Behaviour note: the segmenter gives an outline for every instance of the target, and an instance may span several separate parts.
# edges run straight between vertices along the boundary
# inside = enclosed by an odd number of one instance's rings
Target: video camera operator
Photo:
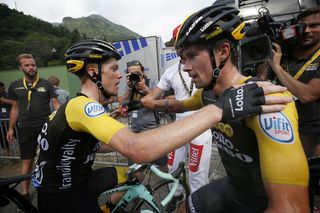
[[[302,35],[298,36],[294,51],[286,57],[283,57],[283,50],[279,44],[273,43],[273,58],[268,62],[271,68],[277,76],[278,80],[296,97],[296,105],[299,117],[299,132],[307,157],[320,154],[320,145],[318,151],[316,151],[316,146],[319,141],[320,131],[320,66],[319,68],[320,58],[320,7],[314,7],[304,11],[298,15],[296,23],[305,25],[305,29]]]
[[[128,88],[125,95],[124,99],[128,102],[129,120],[129,126],[133,132],[137,133],[158,127],[159,123],[160,123],[159,118],[159,114],[155,111],[149,109],[141,108],[139,105],[141,97],[142,99],[146,95],[152,92],[150,88],[149,89],[150,83],[150,79],[148,79],[144,72],[144,67],[139,60],[135,60],[127,62],[127,76],[126,74]],[[167,155],[154,162],[156,165],[160,166],[163,171],[167,171]]]

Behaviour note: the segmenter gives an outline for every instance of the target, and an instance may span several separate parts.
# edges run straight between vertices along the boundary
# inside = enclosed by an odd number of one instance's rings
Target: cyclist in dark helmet
[[[308,201],[308,179],[309,175],[307,163],[300,140],[298,130],[298,117],[294,103],[289,103],[281,112],[257,115],[252,117],[229,121],[223,120],[212,128],[213,140],[217,145],[221,159],[226,171],[227,176],[202,187],[193,193],[180,207],[178,212],[207,213],[223,212],[227,213],[234,212],[239,213],[264,212],[309,212]],[[177,37],[175,46],[184,62],[184,71],[188,73],[197,88],[202,88],[189,98],[183,101],[171,100],[165,100],[155,101],[149,97],[142,99],[142,106],[149,108],[167,111],[185,111],[198,109],[206,105],[211,104],[224,95],[228,88],[233,87],[237,88],[240,84],[251,85],[257,83],[257,79],[242,75],[237,68],[238,52],[238,42],[245,36],[244,23],[239,15],[239,10],[233,7],[219,5],[205,8],[191,15],[182,24]],[[246,91],[240,91],[236,100],[237,104],[234,113],[242,112],[243,95],[247,95]],[[291,98],[291,93],[285,92],[281,94]],[[271,95],[274,97],[282,93]]]
[[[38,192],[38,204],[40,212],[100,212],[97,200],[97,196],[103,191],[111,188],[117,184],[126,180],[125,171],[112,167],[95,170],[91,168],[97,151],[108,151],[113,150],[118,152],[138,163],[150,162],[164,155],[174,149],[186,143],[207,129],[213,126],[222,119],[227,120],[235,119],[246,115],[242,113],[232,114],[238,89],[230,90],[215,103],[208,106],[182,121],[171,124],[167,126],[140,133],[134,133],[125,126],[108,115],[101,104],[106,98],[117,94],[121,77],[117,61],[121,57],[112,44],[99,40],[88,40],[77,43],[68,49],[65,55],[68,71],[79,76],[81,84],[81,90],[78,96],[63,104],[59,109],[44,125],[38,139],[40,147],[40,155],[34,172],[32,181]],[[284,108],[284,104],[291,101],[285,97],[280,97],[276,100],[263,96],[270,93],[284,91],[284,87],[265,85],[261,87],[257,85],[241,87],[248,92],[245,97],[243,106],[249,114],[263,111],[265,112],[278,111]],[[270,103],[276,105],[261,105]],[[193,125],[196,120],[197,126]]]

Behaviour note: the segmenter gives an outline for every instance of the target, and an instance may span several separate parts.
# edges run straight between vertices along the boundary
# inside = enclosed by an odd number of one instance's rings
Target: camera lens
[[[130,80],[132,84],[136,84],[136,83],[140,82],[140,75],[135,73],[131,73],[129,76],[129,80]]]

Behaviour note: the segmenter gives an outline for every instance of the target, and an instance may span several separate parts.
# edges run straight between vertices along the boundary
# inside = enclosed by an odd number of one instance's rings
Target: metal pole
[[[301,10],[301,6],[300,1],[302,0],[297,0],[298,5],[300,13],[302,9]]]

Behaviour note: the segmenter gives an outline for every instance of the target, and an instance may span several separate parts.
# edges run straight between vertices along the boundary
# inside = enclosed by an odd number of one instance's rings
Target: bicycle
[[[159,170],[155,165],[149,164],[144,165],[134,164],[129,168],[130,172],[128,174],[128,180],[125,184],[121,184],[116,187],[105,192],[100,195],[110,195],[115,192],[125,192],[121,199],[116,206],[111,212],[133,212],[141,210],[141,208],[145,208],[146,203],[154,212],[161,213],[166,212],[165,208],[167,204],[171,201],[179,184],[183,186],[186,195],[190,194],[189,188],[186,182],[186,173],[183,162],[181,162],[176,170],[172,173],[166,173]],[[136,174],[143,171],[146,171],[150,174],[145,174],[144,178],[149,175],[149,179],[146,183],[142,183],[142,181],[137,178]],[[162,179],[153,185],[150,182],[151,176],[151,172]],[[163,197],[162,199],[160,190],[169,191],[164,199]],[[142,210],[141,212],[145,213],[152,212],[149,208],[148,210]],[[170,191],[169,189],[169,184],[174,183]]]
[[[113,188],[100,195],[109,195],[114,192],[123,191],[125,192],[123,196],[112,212],[116,212],[120,211],[125,212],[133,212],[145,207],[145,203],[149,205],[156,212],[166,212],[164,208],[173,197],[179,183],[185,188],[185,193],[190,194],[186,181],[186,172],[184,168],[184,163],[181,163],[178,168],[172,174],[161,172],[156,166],[149,164],[139,165],[135,164],[130,167],[130,171],[128,174],[128,181]],[[0,207],[4,207],[10,203],[10,201],[16,204],[19,209],[27,213],[39,213],[38,209],[29,201],[24,198],[16,189],[17,185],[22,181],[31,179],[31,174],[23,175],[0,179]],[[136,173],[145,171],[144,180],[149,172],[149,181],[145,184],[136,177]],[[152,186],[150,185],[151,173],[153,173],[161,179]],[[158,197],[159,191],[164,188],[166,188],[166,198]],[[168,184],[173,183],[173,187],[169,190]],[[141,212],[152,212],[149,210],[145,210]]]
[[[4,178],[0,179],[0,207],[3,207],[9,204],[10,202],[11,201],[16,204],[19,209],[27,213],[36,213],[39,211],[38,210],[31,202],[26,199],[16,190],[16,186],[22,181],[31,179],[31,174],[27,174],[29,175],[22,175],[8,178]]]

